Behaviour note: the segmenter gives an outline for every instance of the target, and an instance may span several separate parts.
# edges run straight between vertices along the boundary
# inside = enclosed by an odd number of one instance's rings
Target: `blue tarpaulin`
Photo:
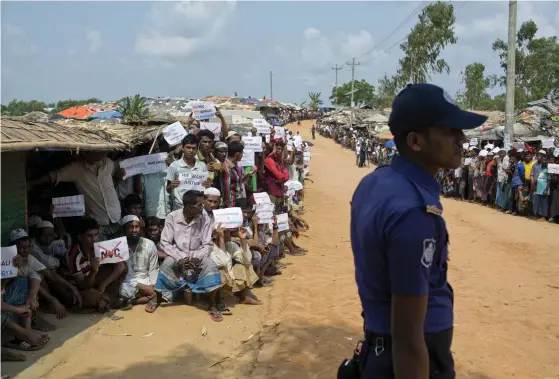
[[[122,114],[119,111],[115,110],[111,110],[107,111],[101,112],[91,115],[90,117],[91,119],[106,118],[122,118]]]
[[[390,140],[386,142],[385,145],[386,148],[391,148],[389,149],[395,148],[395,144],[393,140]]]

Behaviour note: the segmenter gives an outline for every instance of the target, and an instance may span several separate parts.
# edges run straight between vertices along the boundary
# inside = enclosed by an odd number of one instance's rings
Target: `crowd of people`
[[[448,170],[440,171],[437,179],[441,187],[442,194],[446,197],[482,204],[499,210],[508,214],[520,215],[554,223],[559,222],[559,175],[548,172],[548,164],[559,164],[559,149],[555,148],[546,149],[525,144],[524,148],[505,150],[488,143],[481,149],[475,146],[465,146],[464,156],[461,167],[454,170]]]
[[[519,215],[553,223],[559,223],[559,175],[550,173],[547,168],[547,164],[559,164],[559,148],[543,148],[535,144],[531,145],[526,143],[523,148],[513,148],[506,150],[489,143],[481,149],[466,142],[461,167],[454,170],[441,170],[437,177],[443,196],[485,205],[492,207],[508,214]],[[365,167],[371,164],[378,166],[388,165],[398,152],[393,141],[382,141],[370,136],[365,128],[335,128],[329,125],[324,125],[318,120],[316,125],[320,134],[355,152],[357,167]]]
[[[217,323],[232,312],[227,305],[232,299],[241,304],[259,306],[262,302],[251,290],[255,287],[269,287],[286,266],[281,260],[287,255],[303,256],[307,251],[296,239],[310,227],[303,217],[305,178],[309,171],[308,146],[297,133],[284,129],[285,135],[278,136],[273,128],[267,136],[261,135],[261,149],[247,150],[247,154],[254,154],[254,165],[241,166],[246,145],[240,133],[230,130],[218,110],[222,128],[218,136],[190,117],[185,129],[188,133],[177,146],[167,146],[164,141],[149,143],[126,156],[139,156],[168,149],[165,171],[127,177],[126,172],[103,152],[81,152],[72,163],[29,181],[27,189],[54,188],[63,183],[73,183],[77,194],[83,195],[86,215],[78,217],[53,217],[52,199],[40,212],[31,206],[27,229],[20,228],[9,231],[10,246],[18,248],[13,264],[17,269],[17,276],[2,280],[2,330],[14,337],[3,346],[24,352],[40,349],[50,341],[50,334],[58,327],[39,315],[38,309],[62,319],[70,312],[87,313],[117,309],[126,310],[140,304],[150,313],[156,312],[162,303],[207,301],[208,316]],[[100,242],[123,237],[128,245],[128,259],[103,261],[96,252]],[[223,208],[243,214],[233,228],[216,221]],[[3,347],[1,360],[24,360],[25,356]],[[259,136],[253,127],[247,137]]]

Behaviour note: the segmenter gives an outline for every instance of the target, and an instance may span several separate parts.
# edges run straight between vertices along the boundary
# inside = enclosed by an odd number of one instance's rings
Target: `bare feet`
[[[18,362],[26,361],[26,356],[22,354],[14,352],[6,348],[2,348],[1,351],[1,361],[5,361]]]
[[[245,297],[240,303],[240,304],[251,305],[262,305],[262,303],[261,301],[256,299],[249,296],[245,296]]]

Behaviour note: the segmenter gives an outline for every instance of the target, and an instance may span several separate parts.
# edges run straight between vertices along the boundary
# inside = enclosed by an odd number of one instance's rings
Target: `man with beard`
[[[204,215],[210,218],[212,226],[214,223],[214,219],[213,210],[219,208],[221,198],[221,194],[219,190],[213,187],[205,189],[203,201],[204,205]]]
[[[488,117],[460,109],[442,88],[428,84],[410,84],[397,95],[393,103],[389,126],[400,155],[394,157],[389,166],[380,168],[365,177],[356,189],[351,202],[351,239],[359,294],[362,302],[366,333],[359,358],[362,379],[429,379],[455,379],[454,363],[451,351],[453,327],[453,291],[447,280],[449,238],[442,214],[439,185],[435,178],[440,169],[455,169],[461,165],[462,145],[465,140],[463,129],[472,129],[483,124]]]
[[[141,237],[141,232],[140,219],[134,215],[126,215],[121,221],[126,238],[129,250],[129,258],[127,262],[128,269],[126,277],[120,287],[120,295],[128,305],[146,304],[157,296],[154,289],[159,271],[158,259],[156,246],[151,240]],[[145,310],[150,313],[153,312],[152,308],[147,304]]]

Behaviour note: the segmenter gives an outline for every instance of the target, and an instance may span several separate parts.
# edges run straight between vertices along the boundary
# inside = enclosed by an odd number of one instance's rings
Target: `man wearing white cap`
[[[129,250],[129,258],[127,262],[128,269],[126,277],[120,287],[120,294],[125,300],[133,305],[138,304],[146,304],[156,296],[154,289],[159,271],[157,248],[154,242],[148,239],[141,237],[141,226],[140,219],[134,215],[126,215],[121,222],[126,237]],[[154,312],[149,305],[145,307],[147,312]]]
[[[214,219],[213,210],[219,208],[221,198],[221,194],[219,190],[213,187],[209,187],[204,192],[204,197],[203,201],[204,205],[204,215],[210,218],[212,225],[212,227],[214,223]]]
[[[51,254],[55,252],[62,253],[59,255],[64,256],[66,249],[63,241],[59,241],[63,244],[55,243],[55,232],[54,225],[48,221],[40,221],[35,227],[34,240],[33,238],[31,249],[31,254],[48,269],[55,270],[60,266],[59,259]]]

